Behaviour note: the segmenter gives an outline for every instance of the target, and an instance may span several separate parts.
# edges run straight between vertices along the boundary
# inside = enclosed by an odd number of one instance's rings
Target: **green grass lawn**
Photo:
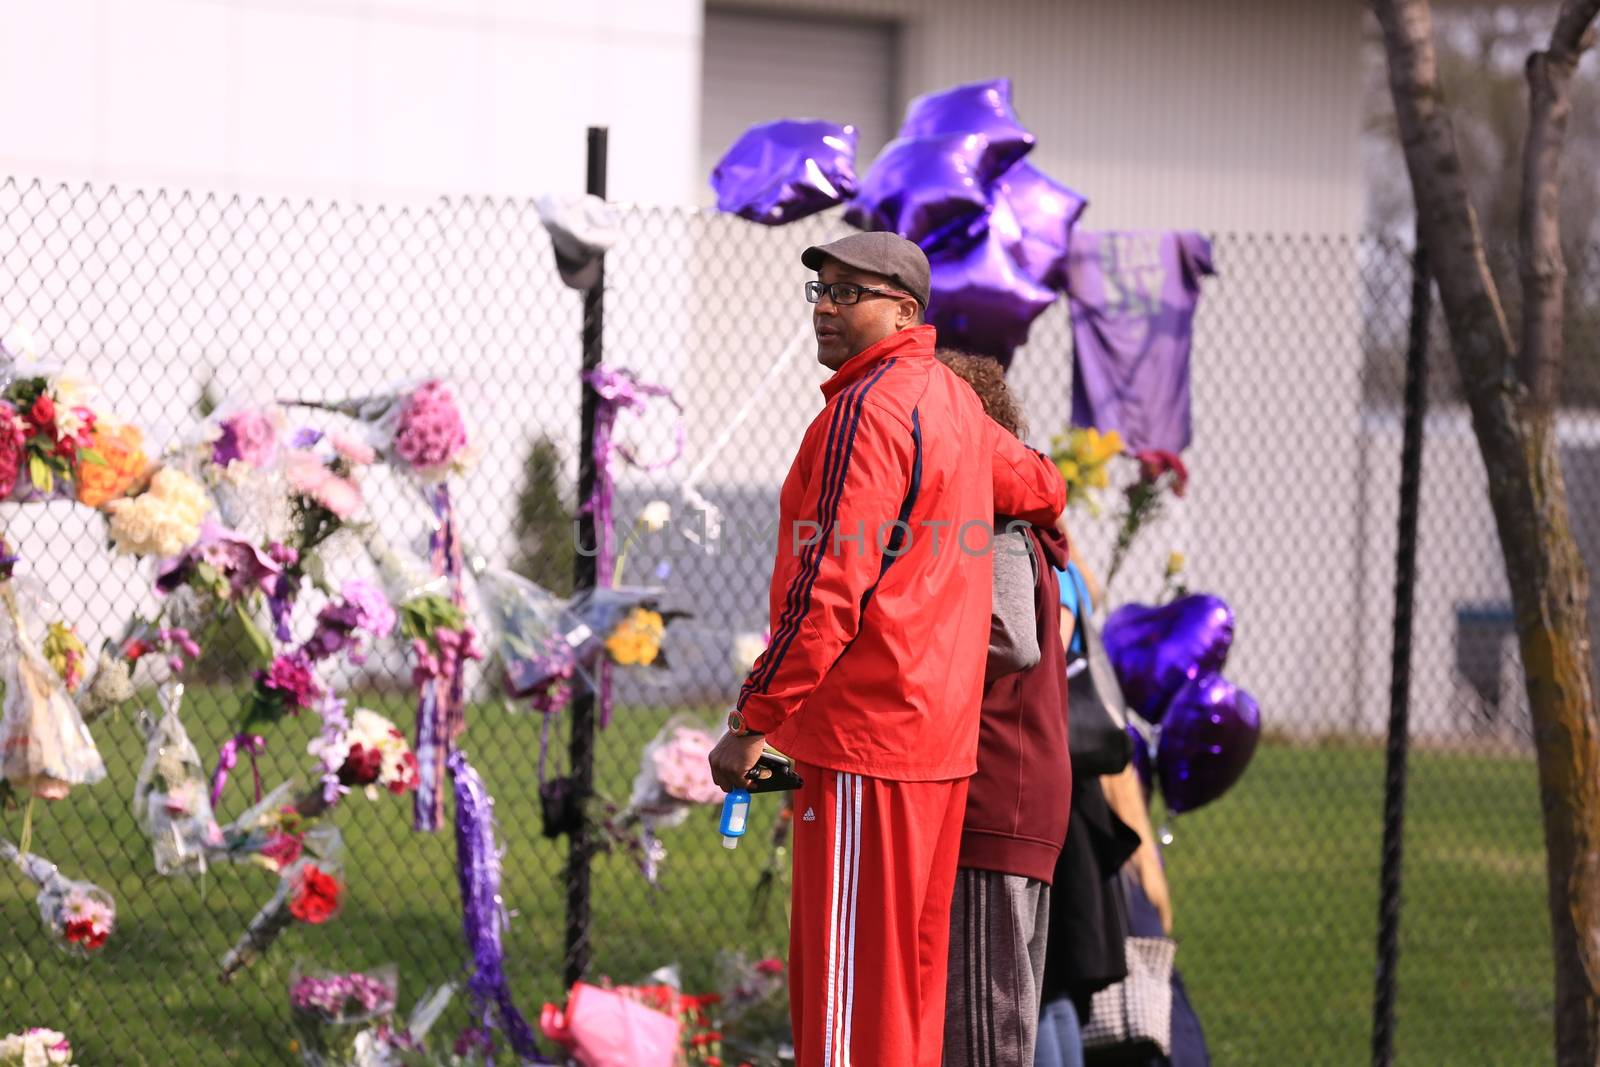
[[[217,984],[215,963],[272,890],[275,876],[254,867],[222,867],[197,880],[156,877],[127,806],[144,745],[126,717],[95,726],[111,777],[36,813],[35,849],[114,893],[119,909],[117,933],[98,958],[81,963],[50,948],[33,913],[31,886],[0,874],[0,1030],[41,1024],[68,1030],[84,1064],[291,1064],[285,986],[296,963],[357,967],[399,963],[404,1006],[431,985],[460,975],[463,957],[451,835],[409,832],[409,803],[351,797],[337,818],[345,833],[350,891],[343,915],[323,928],[294,928],[230,988]],[[1219,1065],[1364,1062],[1369,1036],[1381,803],[1381,751],[1263,746],[1244,781],[1214,807],[1172,821],[1171,870],[1183,969]],[[1410,797],[1398,1042],[1401,1062],[1411,1064],[1522,1064],[1549,1060],[1552,997],[1537,801],[1531,762],[1422,754],[1414,757]],[[595,973],[633,981],[660,965],[679,964],[689,989],[710,988],[719,949],[779,952],[785,938],[782,907],[753,929],[744,918],[776,804],[758,797],[752,832],[737,853],[719,847],[712,810],[665,834],[670,853],[659,894],[651,894],[625,855],[598,860],[593,895]],[[495,796],[505,861],[504,896],[515,916],[506,938],[508,969],[520,1005],[530,1018],[561,989],[565,844],[542,838],[537,805],[538,720],[487,707],[471,712],[465,748]],[[663,713],[621,710],[600,744],[599,782],[611,795],[624,800],[642,746],[665,719]],[[238,713],[230,692],[193,690],[184,716],[207,763]],[[303,766],[312,723],[292,722],[272,732],[266,765],[269,782]],[[247,806],[248,771],[241,771],[221,804],[223,820]],[[459,1002],[442,1026],[451,1035],[467,1018]],[[410,708],[403,700],[382,710],[409,725]],[[15,840],[21,816],[5,814],[5,833]],[[566,721],[553,747],[564,752]]]

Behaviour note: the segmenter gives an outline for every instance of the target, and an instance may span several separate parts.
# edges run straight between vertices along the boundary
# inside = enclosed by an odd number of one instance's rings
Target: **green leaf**
[[[269,666],[273,658],[273,652],[271,644],[267,637],[256,624],[242,601],[234,601],[234,609],[242,628],[254,654],[255,660],[262,667]]]
[[[31,455],[29,459],[29,474],[31,483],[42,492],[49,493],[54,490],[54,476],[48,464],[39,455]]]
[[[107,466],[108,462],[98,449],[88,448],[79,450],[77,454],[80,462],[98,466]]]

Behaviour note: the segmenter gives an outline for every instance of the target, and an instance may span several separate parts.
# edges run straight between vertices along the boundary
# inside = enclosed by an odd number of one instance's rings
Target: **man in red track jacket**
[[[795,799],[790,991],[798,1067],[937,1067],[941,1057],[950,913],[968,778],[974,771],[991,602],[993,515],[1004,514],[1048,527],[1065,506],[1065,487],[1051,463],[986,417],[974,392],[934,358],[935,331],[921,322],[929,293],[928,261],[917,246],[890,233],[861,233],[803,252],[802,263],[819,274],[808,286],[820,362],[835,373],[822,387],[826,405],[808,430],[782,489],[780,531],[770,595],[771,644],[744,682],[726,734],[711,755],[712,774],[725,790],[740,786],[766,741],[794,758],[805,783]]]

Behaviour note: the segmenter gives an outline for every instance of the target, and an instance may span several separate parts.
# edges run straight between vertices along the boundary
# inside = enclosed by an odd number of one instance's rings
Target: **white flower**
[[[638,521],[643,527],[652,532],[660,532],[671,520],[671,505],[665,500],[653,500],[646,505],[639,514]]]
[[[735,636],[732,647],[731,659],[736,671],[741,674],[747,674],[754,666],[758,658],[767,649],[767,642],[761,633],[741,633]]]

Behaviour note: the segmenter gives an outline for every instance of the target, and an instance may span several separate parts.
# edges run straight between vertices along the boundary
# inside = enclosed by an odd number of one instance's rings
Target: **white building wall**
[[[1013,78],[1019,115],[1039,138],[1033,161],[1091,199],[1090,224],[1098,228],[1192,228],[1210,231],[1352,233],[1363,223],[1359,138],[1361,123],[1361,4],[1310,0],[1118,0],[786,0],[735,0],[726,6],[891,19],[902,25],[899,74],[902,100],[959,83],[1004,75]]]
[[[696,0],[186,0],[9,0],[0,6],[0,34],[9,54],[0,71],[0,174],[260,194],[369,199],[429,199],[444,192],[519,194],[583,190],[585,126],[612,127],[611,192],[619,200],[688,203],[696,169],[701,8]]]

